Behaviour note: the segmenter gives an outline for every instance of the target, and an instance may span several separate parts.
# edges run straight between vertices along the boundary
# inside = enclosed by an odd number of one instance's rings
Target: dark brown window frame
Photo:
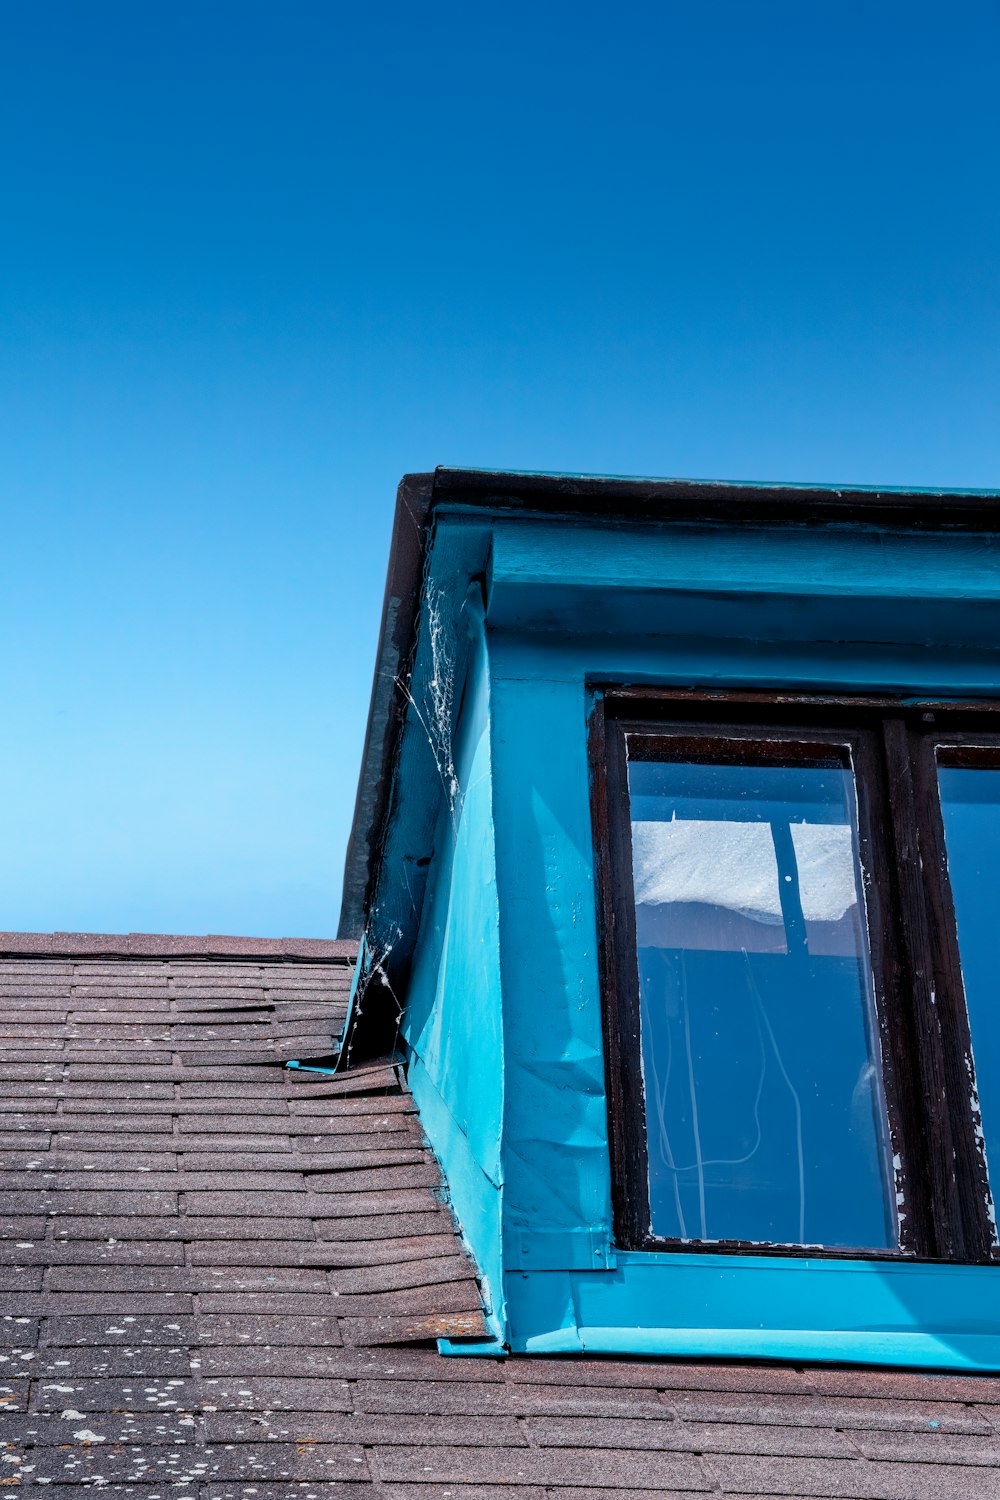
[[[979,1263],[999,1259],[990,1214],[990,1188],[969,1081],[972,1052],[938,793],[937,764],[964,764],[1000,766],[1000,704],[892,697],[637,688],[592,682],[590,689],[589,749],[615,1238],[620,1249]],[[763,1246],[760,1242],[668,1240],[652,1236],[640,1057],[639,1002],[625,734],[641,737],[650,751],[716,754],[719,744],[765,746],[792,756],[849,746],[858,800],[859,834],[890,1138],[902,1167],[896,1184],[905,1205],[898,1250]]]

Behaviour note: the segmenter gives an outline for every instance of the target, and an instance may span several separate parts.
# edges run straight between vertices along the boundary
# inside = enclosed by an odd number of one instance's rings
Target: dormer
[[[398,1053],[484,1289],[494,1340],[450,1351],[700,1355],[1000,1370],[1000,1269],[993,1199],[1000,1158],[1000,496],[984,494],[770,487],[441,470],[404,479],[399,492],[369,723],[346,873],[341,935],[362,940],[340,1067]]]

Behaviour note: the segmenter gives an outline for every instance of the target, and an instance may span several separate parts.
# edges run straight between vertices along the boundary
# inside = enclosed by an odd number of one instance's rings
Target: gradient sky
[[[364,4],[314,0],[5,0],[0,9],[0,690],[0,929],[333,934],[372,673],[395,487],[401,473],[446,464],[749,479],[1000,486],[1000,116],[996,104],[1000,12],[993,0],[952,5],[834,0]]]

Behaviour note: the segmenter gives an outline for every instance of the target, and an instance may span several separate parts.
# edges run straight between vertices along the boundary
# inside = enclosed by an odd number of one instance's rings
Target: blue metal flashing
[[[437,1342],[438,1353],[447,1357],[474,1357],[505,1358],[509,1355],[510,1349],[501,1339],[471,1340],[439,1338]]]
[[[618,1252],[618,1264],[612,1275],[535,1273],[508,1276],[512,1349],[524,1352],[624,1351],[649,1354],[731,1355],[906,1365],[913,1363],[915,1350],[933,1351],[933,1362],[942,1367],[996,1370],[1000,1345],[1000,1280],[993,1266],[952,1266],[892,1262],[712,1254]]]
[[[501,1149],[504,1077],[498,921],[493,818],[493,784],[489,732],[489,672],[480,612],[478,640],[474,641],[462,690],[463,711],[453,753],[454,795],[444,800],[435,837],[436,856],[411,969],[402,1035],[409,1061],[408,1078],[426,1133],[441,1163],[458,1220],[478,1264],[492,1323],[500,1333],[505,1319],[501,1235],[503,1168]]]
[[[585,1226],[563,1229],[551,1229],[532,1226],[528,1228],[509,1228],[505,1242],[505,1262],[511,1269],[548,1271],[565,1269],[596,1270],[613,1269],[617,1263],[617,1256],[608,1229],[595,1229]]]

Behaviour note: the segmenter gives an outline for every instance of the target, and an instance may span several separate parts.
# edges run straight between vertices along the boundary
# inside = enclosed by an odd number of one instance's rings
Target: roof
[[[10,1347],[4,1352],[2,1483],[20,1488],[51,1484],[67,1500],[82,1485],[142,1499],[247,1500],[480,1500],[501,1494],[520,1500],[638,1500],[641,1495],[836,1496],[890,1500],[986,1500],[1000,1495],[1000,1378],[654,1360],[441,1357],[435,1338],[473,1336],[483,1330],[478,1289],[400,1072],[382,1063],[334,1079],[284,1068],[285,1059],[325,1053],[346,1009],[351,950],[342,944],[282,945],[243,939],[208,939],[220,957],[192,956],[192,939],[2,935],[0,1058],[4,1123],[0,1135],[0,1302]]]
[[[434,472],[405,475],[398,489],[371,700],[352,828],[347,849],[339,930],[342,938],[360,938],[373,889],[389,801],[392,775],[405,713],[419,618],[420,591],[430,534],[437,511],[444,507],[473,515],[513,515],[574,518],[607,523],[702,521],[728,524],[864,524],[942,531],[1000,529],[1000,491],[776,484],[438,468]]]

